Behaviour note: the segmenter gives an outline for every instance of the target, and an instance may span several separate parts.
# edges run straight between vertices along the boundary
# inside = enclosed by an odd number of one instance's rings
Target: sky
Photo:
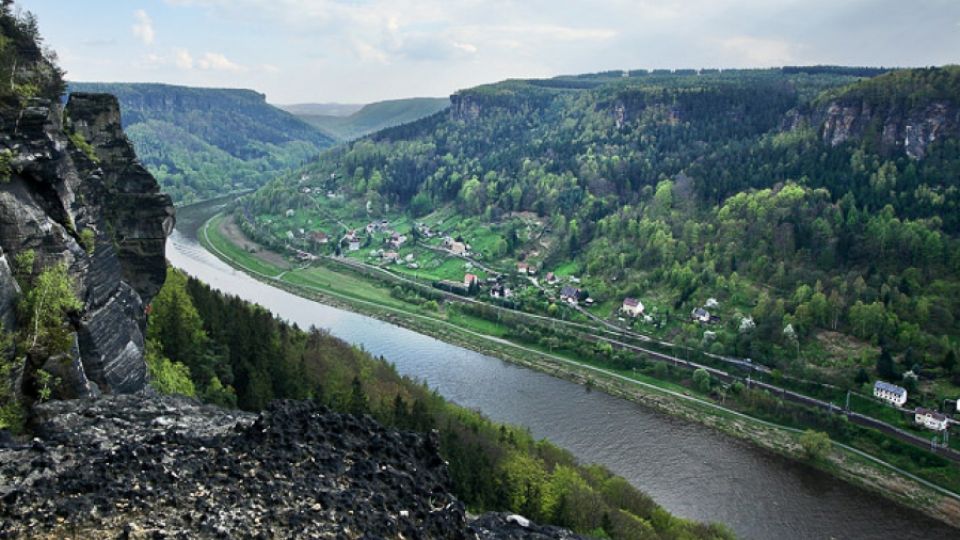
[[[733,68],[820,64],[884,66],[922,66],[960,63],[960,0],[264,0],[18,0],[16,5],[37,15],[44,41],[56,51],[69,80],[91,82],[158,82],[191,86],[249,88],[266,94],[270,103],[358,103],[417,96],[446,96],[460,89],[511,78],[532,78],[620,69],[657,68]]]

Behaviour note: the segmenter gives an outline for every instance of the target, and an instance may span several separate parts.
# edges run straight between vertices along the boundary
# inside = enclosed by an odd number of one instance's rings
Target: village
[[[592,323],[669,339],[677,334],[697,336],[697,345],[707,350],[728,325],[743,333],[756,326],[756,322],[733,305],[725,307],[719,299],[708,296],[680,315],[655,294],[648,298],[637,294],[616,296],[616,288],[592,279],[575,264],[550,260],[551,229],[533,215],[517,215],[493,225],[474,218],[464,218],[447,208],[416,219],[401,213],[384,213],[378,218],[367,208],[352,208],[334,193],[300,191],[317,202],[314,208],[288,209],[278,216],[247,216],[273,237],[281,239],[287,252],[302,264],[310,264],[322,257],[334,257],[386,271],[397,276],[447,293],[540,316],[581,323]],[[943,412],[923,407],[905,408],[908,390],[891,382],[875,381],[872,395],[865,389],[851,410],[880,415],[901,428],[927,430],[943,435],[943,445],[948,444],[949,427],[956,421]],[[770,370],[750,363],[750,359],[725,359],[732,364],[770,374]],[[877,408],[882,402],[897,410],[897,416],[888,416]],[[863,402],[864,397],[876,399],[874,406]],[[514,245],[503,246],[512,235]],[[958,404],[948,412],[960,412]]]

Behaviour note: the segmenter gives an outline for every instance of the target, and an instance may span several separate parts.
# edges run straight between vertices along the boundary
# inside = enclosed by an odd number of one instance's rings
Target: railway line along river
[[[217,201],[178,209],[178,225],[168,242],[167,256],[173,265],[223,291],[261,305],[301,327],[317,326],[392,362],[401,373],[424,380],[448,400],[478,410],[494,420],[525,426],[538,438],[546,438],[574,453],[581,461],[601,463],[646,492],[669,511],[684,517],[727,524],[739,537],[755,539],[910,538],[957,538],[960,531],[813,469],[760,450],[701,425],[675,419],[618,398],[459,347],[366,316],[310,301],[262,283],[220,261],[199,244],[195,235],[200,225],[219,210]]]

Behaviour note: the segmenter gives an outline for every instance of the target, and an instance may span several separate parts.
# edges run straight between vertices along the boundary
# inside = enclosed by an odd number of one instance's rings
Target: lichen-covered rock
[[[0,445],[0,537],[165,538],[452,538],[576,538],[568,532],[513,520],[507,515],[484,516],[470,525],[462,503],[451,494],[447,466],[438,453],[438,437],[385,429],[370,418],[332,413],[310,402],[280,401],[258,415],[206,406],[185,398],[161,397],[147,392],[98,399],[51,402],[36,407],[35,423],[39,437],[30,443]]]
[[[37,269],[65,263],[85,308],[69,321],[78,337],[73,355],[58,355],[55,362],[45,361],[62,383],[54,390],[57,397],[78,397],[138,391],[147,383],[144,353],[145,308],[162,286],[165,276],[165,239],[175,223],[171,199],[160,192],[156,180],[141,166],[120,127],[120,112],[116,99],[107,95],[73,94],[65,109],[56,101],[34,99],[20,112],[17,123],[4,122],[0,134],[0,150],[10,151],[12,174],[0,187],[0,322],[12,329],[19,287],[10,270],[12,256],[29,249],[37,254]],[[23,384],[29,385],[38,365],[25,365],[23,371]]]

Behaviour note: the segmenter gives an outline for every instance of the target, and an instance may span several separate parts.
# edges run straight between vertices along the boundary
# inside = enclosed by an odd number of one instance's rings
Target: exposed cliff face
[[[57,375],[62,383],[55,393],[62,397],[80,397],[108,393],[137,391],[145,385],[144,341],[145,307],[162,285],[165,275],[164,241],[175,223],[170,198],[160,193],[156,181],[141,167],[120,128],[119,106],[112,96],[74,94],[65,110],[55,101],[36,99],[15,118],[5,118],[0,126],[0,148],[12,152],[10,181],[0,184],[0,249],[5,256],[0,259],[0,314],[9,330],[19,287],[9,271],[11,258],[26,250],[34,250],[38,260],[34,270],[65,262],[84,307],[71,322],[76,347],[66,355],[47,360],[44,365],[24,365],[25,385],[38,367]],[[83,245],[92,237],[95,245]]]
[[[467,122],[475,120],[479,118],[482,110],[480,103],[469,94],[457,93],[450,96],[450,119]]]
[[[940,139],[960,136],[960,107],[946,101],[935,101],[923,103],[909,108],[876,106],[865,100],[852,101],[846,100],[836,100],[828,103],[820,113],[821,138],[825,143],[835,146],[849,140],[857,140],[867,137],[875,137],[882,151],[889,152],[902,151],[912,158],[920,159],[925,156],[930,145]]]
[[[323,538],[508,538],[573,539],[578,537],[561,529],[537,527],[521,517],[494,514],[469,522],[463,504],[451,496],[447,466],[438,453],[438,439],[384,428],[369,418],[335,414],[307,402],[277,402],[258,415],[203,406],[184,398],[163,398],[142,394],[81,401],[53,402],[36,407],[39,438],[31,444],[0,446],[0,538],[76,536],[86,538]]]

